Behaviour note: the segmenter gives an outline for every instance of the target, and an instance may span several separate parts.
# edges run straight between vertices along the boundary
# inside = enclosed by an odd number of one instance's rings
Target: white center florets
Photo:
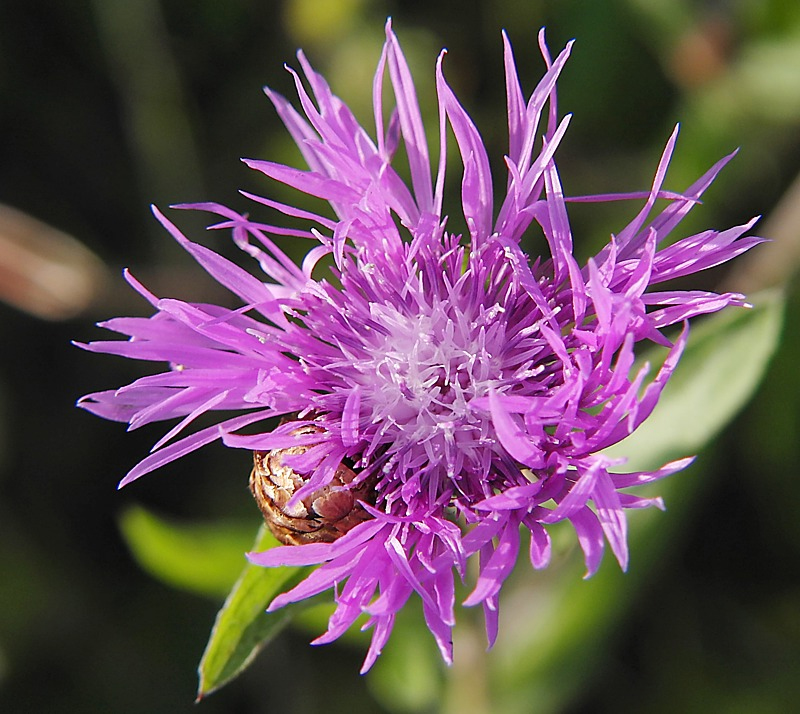
[[[418,443],[430,456],[450,461],[453,448],[469,451],[481,441],[483,417],[469,405],[473,398],[486,395],[497,383],[499,358],[487,345],[486,324],[478,325],[461,312],[448,310],[448,303],[439,302],[425,307],[425,313],[405,314],[394,306],[373,304],[370,311],[374,324],[382,329],[373,329],[362,360],[353,365],[359,373],[362,392],[362,416],[390,431],[395,447]]]

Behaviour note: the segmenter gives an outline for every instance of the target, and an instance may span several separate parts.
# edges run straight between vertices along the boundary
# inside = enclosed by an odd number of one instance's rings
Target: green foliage
[[[218,614],[208,643],[198,669],[199,679],[198,700],[221,687],[244,670],[258,653],[292,618],[297,612],[310,606],[313,600],[286,607],[274,613],[266,613],[266,607],[275,596],[289,589],[301,580],[310,572],[311,568],[289,567],[269,569],[248,565],[244,569]],[[261,551],[276,546],[277,542],[266,527],[262,525],[252,550]]]
[[[314,600],[285,608],[275,613],[267,613],[266,608],[276,595],[289,589],[309,573],[311,569],[287,567],[275,569],[266,569],[246,564],[244,554],[246,550],[262,551],[279,545],[266,526],[262,525],[253,544],[251,523],[178,523],[167,521],[140,507],[133,507],[124,513],[120,523],[123,536],[140,565],[153,576],[170,585],[201,595],[216,597],[228,595],[218,614],[198,670],[199,680],[198,699],[218,689],[245,669],[260,650],[297,614],[315,604]]]
[[[244,552],[252,541],[253,524],[248,522],[221,522],[198,524],[180,524],[165,520],[140,507],[133,507],[123,513],[120,522],[121,531],[132,553],[141,567],[155,577],[172,586],[211,597],[226,596],[241,570],[244,562]]]

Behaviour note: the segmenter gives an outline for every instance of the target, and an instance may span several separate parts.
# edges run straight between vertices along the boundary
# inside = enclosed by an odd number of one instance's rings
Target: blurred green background
[[[0,205],[0,251],[0,321],[4,336],[0,358],[0,712],[266,712],[499,711],[488,667],[508,666],[504,708],[517,692],[516,712],[790,712],[800,697],[800,375],[800,303],[795,277],[800,252],[800,4],[793,0],[466,0],[390,2],[386,0],[72,0],[2,0],[0,15]],[[685,228],[723,228],[764,213],[759,232],[774,240],[733,270],[708,276],[711,283],[750,292],[786,285],[788,300],[784,337],[758,393],[689,471],[672,479],[659,547],[632,539],[631,574],[619,575],[608,557],[595,584],[580,582],[581,567],[566,568],[584,594],[574,601],[582,610],[578,632],[547,623],[565,645],[559,656],[534,650],[513,662],[502,661],[504,640],[539,625],[554,575],[525,576],[503,603],[499,655],[484,655],[479,626],[462,609],[454,670],[446,671],[402,629],[386,652],[383,669],[360,678],[361,643],[312,648],[305,629],[285,631],[241,678],[195,707],[196,669],[222,596],[201,597],[152,579],[137,565],[120,532],[121,515],[137,505],[180,522],[226,520],[235,532],[254,533],[260,519],[247,491],[249,455],[213,446],[117,492],[114,486],[161,434],[158,427],[132,433],[73,408],[80,394],[123,384],[141,372],[138,365],[82,353],[69,344],[101,337],[92,322],[118,314],[146,314],[147,308],[118,277],[125,265],[156,293],[208,300],[227,299],[154,222],[147,206],[213,199],[249,211],[236,189],[271,191],[236,160],[243,156],[295,162],[299,159],[260,88],[264,83],[290,96],[292,79],[281,69],[299,46],[369,127],[371,80],[389,14],[415,72],[425,115],[434,120],[433,64],[440,47],[448,47],[445,74],[478,125],[499,168],[506,138],[500,28],[508,29],[528,92],[542,72],[535,34],[544,25],[554,53],[573,36],[578,41],[561,83],[560,110],[576,114],[560,153],[560,169],[568,194],[647,188],[663,145],[677,120],[683,127],[667,188],[681,190],[720,156],[742,147]],[[576,206],[572,217],[581,253],[587,254],[633,214],[636,205]],[[548,681],[537,690],[527,675],[549,656]],[[185,549],[185,561],[202,569],[206,555],[201,546]],[[230,551],[236,560],[249,541],[245,536]]]

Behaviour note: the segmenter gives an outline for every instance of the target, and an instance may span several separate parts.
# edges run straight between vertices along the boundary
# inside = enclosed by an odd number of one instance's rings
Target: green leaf
[[[273,613],[265,612],[269,602],[277,595],[288,590],[309,574],[313,568],[300,567],[265,568],[247,564],[217,616],[213,629],[198,669],[199,678],[198,701],[236,677],[247,667],[262,648],[300,611],[317,603],[315,599],[287,606]],[[264,551],[279,544],[263,524],[251,550]]]
[[[244,553],[252,542],[253,523],[247,522],[222,522],[198,524],[179,523],[167,521],[140,507],[133,507],[124,512],[120,520],[120,526],[124,539],[140,566],[151,575],[172,586],[205,596],[221,597],[228,593],[245,563]]]
[[[133,507],[125,512],[120,521],[122,533],[134,556],[144,570],[166,583],[197,594],[216,597],[228,596],[218,615],[198,670],[200,679],[198,699],[221,687],[245,669],[260,650],[297,614],[318,603],[316,599],[288,606],[275,613],[266,613],[267,606],[276,595],[289,589],[305,577],[312,569],[303,567],[264,568],[247,564],[243,554],[248,550],[266,550],[279,544],[263,524],[253,545],[252,524],[236,522],[201,524],[181,524],[165,520],[140,507]]]

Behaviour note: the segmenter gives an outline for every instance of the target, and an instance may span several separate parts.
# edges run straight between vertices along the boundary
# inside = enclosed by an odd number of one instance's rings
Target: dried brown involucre
[[[297,545],[320,542],[333,542],[358,524],[371,518],[370,514],[360,505],[359,501],[373,502],[374,498],[370,484],[364,483],[352,484],[356,479],[355,471],[340,463],[331,482],[302,499],[289,505],[290,499],[306,482],[305,477],[283,463],[284,456],[301,454],[311,448],[305,444],[287,448],[253,452],[254,466],[250,478],[250,488],[270,530],[279,541],[286,545]],[[298,436],[319,431],[317,427],[308,425],[299,428],[292,433]]]

